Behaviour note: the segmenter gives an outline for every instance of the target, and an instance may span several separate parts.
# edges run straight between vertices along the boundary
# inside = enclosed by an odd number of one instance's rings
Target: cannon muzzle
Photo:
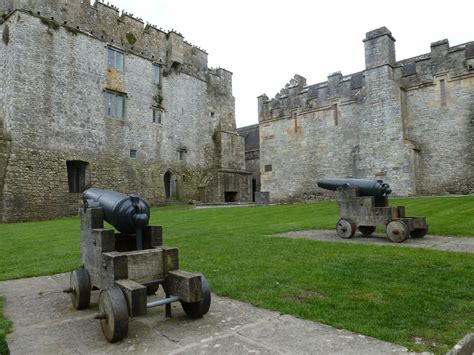
[[[150,214],[150,209],[148,203],[139,197],[126,195],[119,192],[94,188],[90,188],[83,193],[84,206],[92,208],[102,208],[104,212],[104,219],[113,226],[120,232],[126,234],[140,234],[143,229],[148,225]]]
[[[322,179],[318,181],[318,186],[324,189],[336,191],[339,187],[340,188],[346,189],[350,187],[354,187],[358,188],[358,196],[372,196],[377,197],[385,195],[389,195],[392,191],[389,184],[385,183],[381,180],[359,179],[348,178],[346,179]]]

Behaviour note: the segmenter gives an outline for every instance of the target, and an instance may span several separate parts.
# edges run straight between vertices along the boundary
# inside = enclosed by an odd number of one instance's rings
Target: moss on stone
[[[48,28],[55,29],[53,30],[57,30],[60,28],[60,24],[56,21],[52,19],[48,19],[50,18],[40,16],[40,19],[42,23],[48,26]]]
[[[6,46],[7,44],[8,46],[10,39],[10,37],[9,26],[7,25],[6,24],[2,34],[2,40]]]
[[[157,94],[153,96],[154,104],[157,107],[162,108],[163,102],[163,96],[159,94]]]
[[[64,26],[65,30],[73,34],[73,35],[77,36],[77,34],[81,31],[76,28],[68,26]]]
[[[127,40],[130,45],[134,45],[137,41],[137,39],[133,33],[127,33],[126,36]]]

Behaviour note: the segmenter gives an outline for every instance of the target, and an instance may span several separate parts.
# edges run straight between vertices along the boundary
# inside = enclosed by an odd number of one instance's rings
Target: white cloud
[[[209,54],[209,65],[213,67],[223,67],[233,72],[233,86],[236,99],[237,126],[249,125],[257,122],[257,96],[266,92],[271,98],[297,73],[307,78],[309,84],[325,81],[328,74],[337,71],[348,74],[364,69],[364,54],[362,41],[366,32],[382,26],[389,28],[396,39],[397,60],[429,52],[431,42],[446,38],[454,45],[474,40],[474,32],[472,28],[472,1],[462,0],[448,2],[431,0],[390,2],[378,0],[351,1],[269,0],[243,0],[237,1],[197,0],[110,0],[112,4],[166,30],[174,29],[182,33],[188,41],[206,50]]]

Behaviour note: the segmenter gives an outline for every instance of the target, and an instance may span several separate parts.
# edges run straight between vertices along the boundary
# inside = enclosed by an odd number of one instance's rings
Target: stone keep
[[[474,41],[450,48],[447,40],[431,43],[431,53],[396,62],[394,38],[386,27],[367,32],[364,42],[366,69],[345,77],[339,72],[331,74],[326,82],[307,86],[305,77],[297,75],[271,100],[263,94],[258,99],[260,137],[260,166],[262,191],[270,191],[272,201],[313,198],[322,193],[317,187],[317,180],[326,177],[348,177],[382,179],[390,184],[397,195],[467,194],[474,191]]]
[[[205,202],[248,201],[251,197],[251,174],[245,171],[244,141],[236,132],[234,101],[232,94],[232,73],[224,69],[210,69],[207,65],[207,52],[186,42],[181,34],[174,31],[165,32],[111,6],[97,1],[92,7],[88,1],[42,0],[33,2],[24,0],[0,0],[0,221],[29,220],[76,214],[82,190],[90,186],[105,188],[142,196],[152,204],[170,200],[197,200]]]

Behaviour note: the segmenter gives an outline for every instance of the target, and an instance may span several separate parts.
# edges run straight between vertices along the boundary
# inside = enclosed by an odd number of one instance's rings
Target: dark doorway
[[[237,196],[238,192],[229,191],[225,191],[225,202],[237,202]]]
[[[255,196],[257,189],[257,184],[256,179],[252,179],[252,201],[255,202]]]
[[[164,181],[165,193],[166,199],[176,199],[176,177],[171,171],[167,171],[164,176]]]

